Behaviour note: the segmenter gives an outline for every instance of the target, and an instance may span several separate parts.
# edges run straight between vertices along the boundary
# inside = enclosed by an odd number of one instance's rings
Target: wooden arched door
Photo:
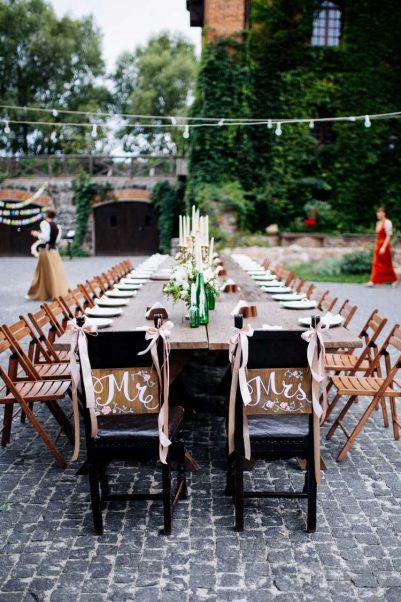
[[[96,255],[146,255],[154,253],[158,250],[159,239],[156,215],[152,206],[149,202],[133,200],[123,200],[102,203],[94,207],[94,250]]]

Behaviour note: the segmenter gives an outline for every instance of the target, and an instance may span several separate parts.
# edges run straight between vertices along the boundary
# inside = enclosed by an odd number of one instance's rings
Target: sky
[[[124,50],[132,51],[138,44],[144,44],[152,34],[165,30],[184,33],[196,46],[198,55],[200,54],[201,40],[201,28],[191,28],[189,24],[189,14],[186,8],[186,0],[49,0],[59,17],[69,14],[69,16],[78,18],[84,15],[92,14],[103,35],[103,55],[109,72],[113,69],[116,59]]]

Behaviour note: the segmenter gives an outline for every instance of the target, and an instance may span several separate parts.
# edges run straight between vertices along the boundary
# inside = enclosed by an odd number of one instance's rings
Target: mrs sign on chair
[[[246,388],[250,397],[249,403],[245,406],[241,387],[241,374],[236,375],[235,360],[240,367],[247,352],[241,346],[241,358],[237,358],[238,346],[235,353],[230,403],[235,403],[235,408],[231,407],[231,422],[229,418],[229,452],[231,436],[233,449],[229,457],[227,479],[227,493],[232,493],[235,509],[235,527],[238,532],[244,529],[244,498],[304,498],[308,500],[307,523],[307,532],[315,532],[316,525],[317,484],[315,470],[314,424],[311,400],[311,374],[307,358],[307,343],[301,337],[300,332],[288,331],[255,331],[248,339],[248,354],[246,377]],[[281,459],[298,458],[308,460],[303,491],[244,491],[243,476],[245,458],[249,444],[252,459],[271,461]],[[242,319],[236,315],[236,328],[242,329]]]

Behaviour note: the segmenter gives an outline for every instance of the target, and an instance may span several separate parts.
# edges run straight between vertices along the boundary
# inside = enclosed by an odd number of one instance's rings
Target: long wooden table
[[[168,312],[169,318],[174,324],[170,341],[172,350],[185,350],[208,349],[213,351],[226,350],[233,326],[233,318],[230,313],[241,298],[257,306],[258,317],[246,319],[245,323],[250,323],[254,329],[261,328],[263,324],[280,325],[286,330],[297,330],[301,332],[307,330],[298,323],[299,317],[321,314],[320,310],[290,310],[282,308],[278,302],[272,300],[271,295],[264,292],[258,284],[228,257],[224,259],[228,277],[233,278],[240,287],[240,291],[236,293],[222,293],[216,303],[216,309],[209,314],[209,324],[195,329],[189,327],[188,322],[185,318],[186,308],[184,303],[173,303],[162,292],[165,281],[152,280],[145,284],[130,301],[128,306],[124,307],[123,314],[114,320],[108,331],[117,333],[130,331],[152,324],[145,316],[146,308],[157,302],[162,303]],[[325,347],[330,350],[342,348],[357,348],[362,346],[362,341],[349,329],[342,327],[327,329],[324,334]],[[58,342],[58,348],[67,348],[69,341],[65,334]],[[168,258],[160,268],[164,269],[173,266],[173,258]]]

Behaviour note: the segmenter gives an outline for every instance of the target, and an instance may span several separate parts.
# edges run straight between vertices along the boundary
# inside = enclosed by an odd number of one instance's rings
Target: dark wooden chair
[[[114,396],[111,404],[120,403],[107,414],[98,405],[98,412],[103,412],[97,416],[98,430],[98,437],[91,437],[91,423],[89,411],[84,408],[87,457],[93,519],[96,534],[103,534],[102,505],[106,502],[116,500],[135,500],[158,499],[163,500],[164,514],[164,534],[171,534],[172,511],[178,500],[187,496],[185,469],[185,449],[180,437],[184,410],[180,407],[171,407],[169,411],[169,437],[172,443],[168,448],[167,464],[161,463],[162,475],[162,493],[110,493],[106,471],[108,464],[118,461],[133,461],[140,462],[152,460],[157,462],[159,458],[159,434],[158,430],[159,396],[152,392],[152,410],[140,403],[128,402],[123,390],[123,398]],[[158,381],[156,373],[152,371],[152,359],[150,354],[137,355],[149,345],[142,331],[122,332],[117,338],[114,333],[101,332],[95,337],[88,337],[88,351],[93,377],[99,379],[111,377],[122,383],[122,379],[127,378],[127,386],[144,386],[144,379],[148,384],[156,381],[158,391]],[[173,493],[171,485],[171,461],[177,463],[177,483]],[[100,380],[95,380],[96,397],[102,396],[99,387]],[[142,377],[138,377],[138,371],[142,372]],[[129,378],[123,375],[128,372]],[[125,407],[121,412],[121,405]]]
[[[310,403],[297,403],[295,399],[281,408],[279,396],[272,394],[272,382],[271,378],[275,378],[277,392],[284,381],[291,386],[291,392],[296,391],[297,383],[301,383],[310,397],[311,375],[307,360],[307,344],[301,337],[300,332],[288,331],[255,331],[253,336],[249,339],[249,354],[247,374],[248,387],[252,394],[252,403],[244,406],[239,386],[236,393],[235,410],[235,427],[234,431],[235,451],[229,456],[227,476],[227,493],[232,494],[235,508],[235,529],[241,532],[244,528],[244,498],[304,498],[308,500],[307,521],[307,532],[314,532],[316,528],[317,485],[315,471],[314,448],[314,433],[312,407]],[[307,467],[303,491],[244,491],[243,478],[245,453],[243,431],[244,420],[248,421],[252,460],[262,460],[269,461],[294,458],[305,459]],[[261,395],[258,400],[257,391],[259,386]],[[297,381],[301,372],[303,378]]]

